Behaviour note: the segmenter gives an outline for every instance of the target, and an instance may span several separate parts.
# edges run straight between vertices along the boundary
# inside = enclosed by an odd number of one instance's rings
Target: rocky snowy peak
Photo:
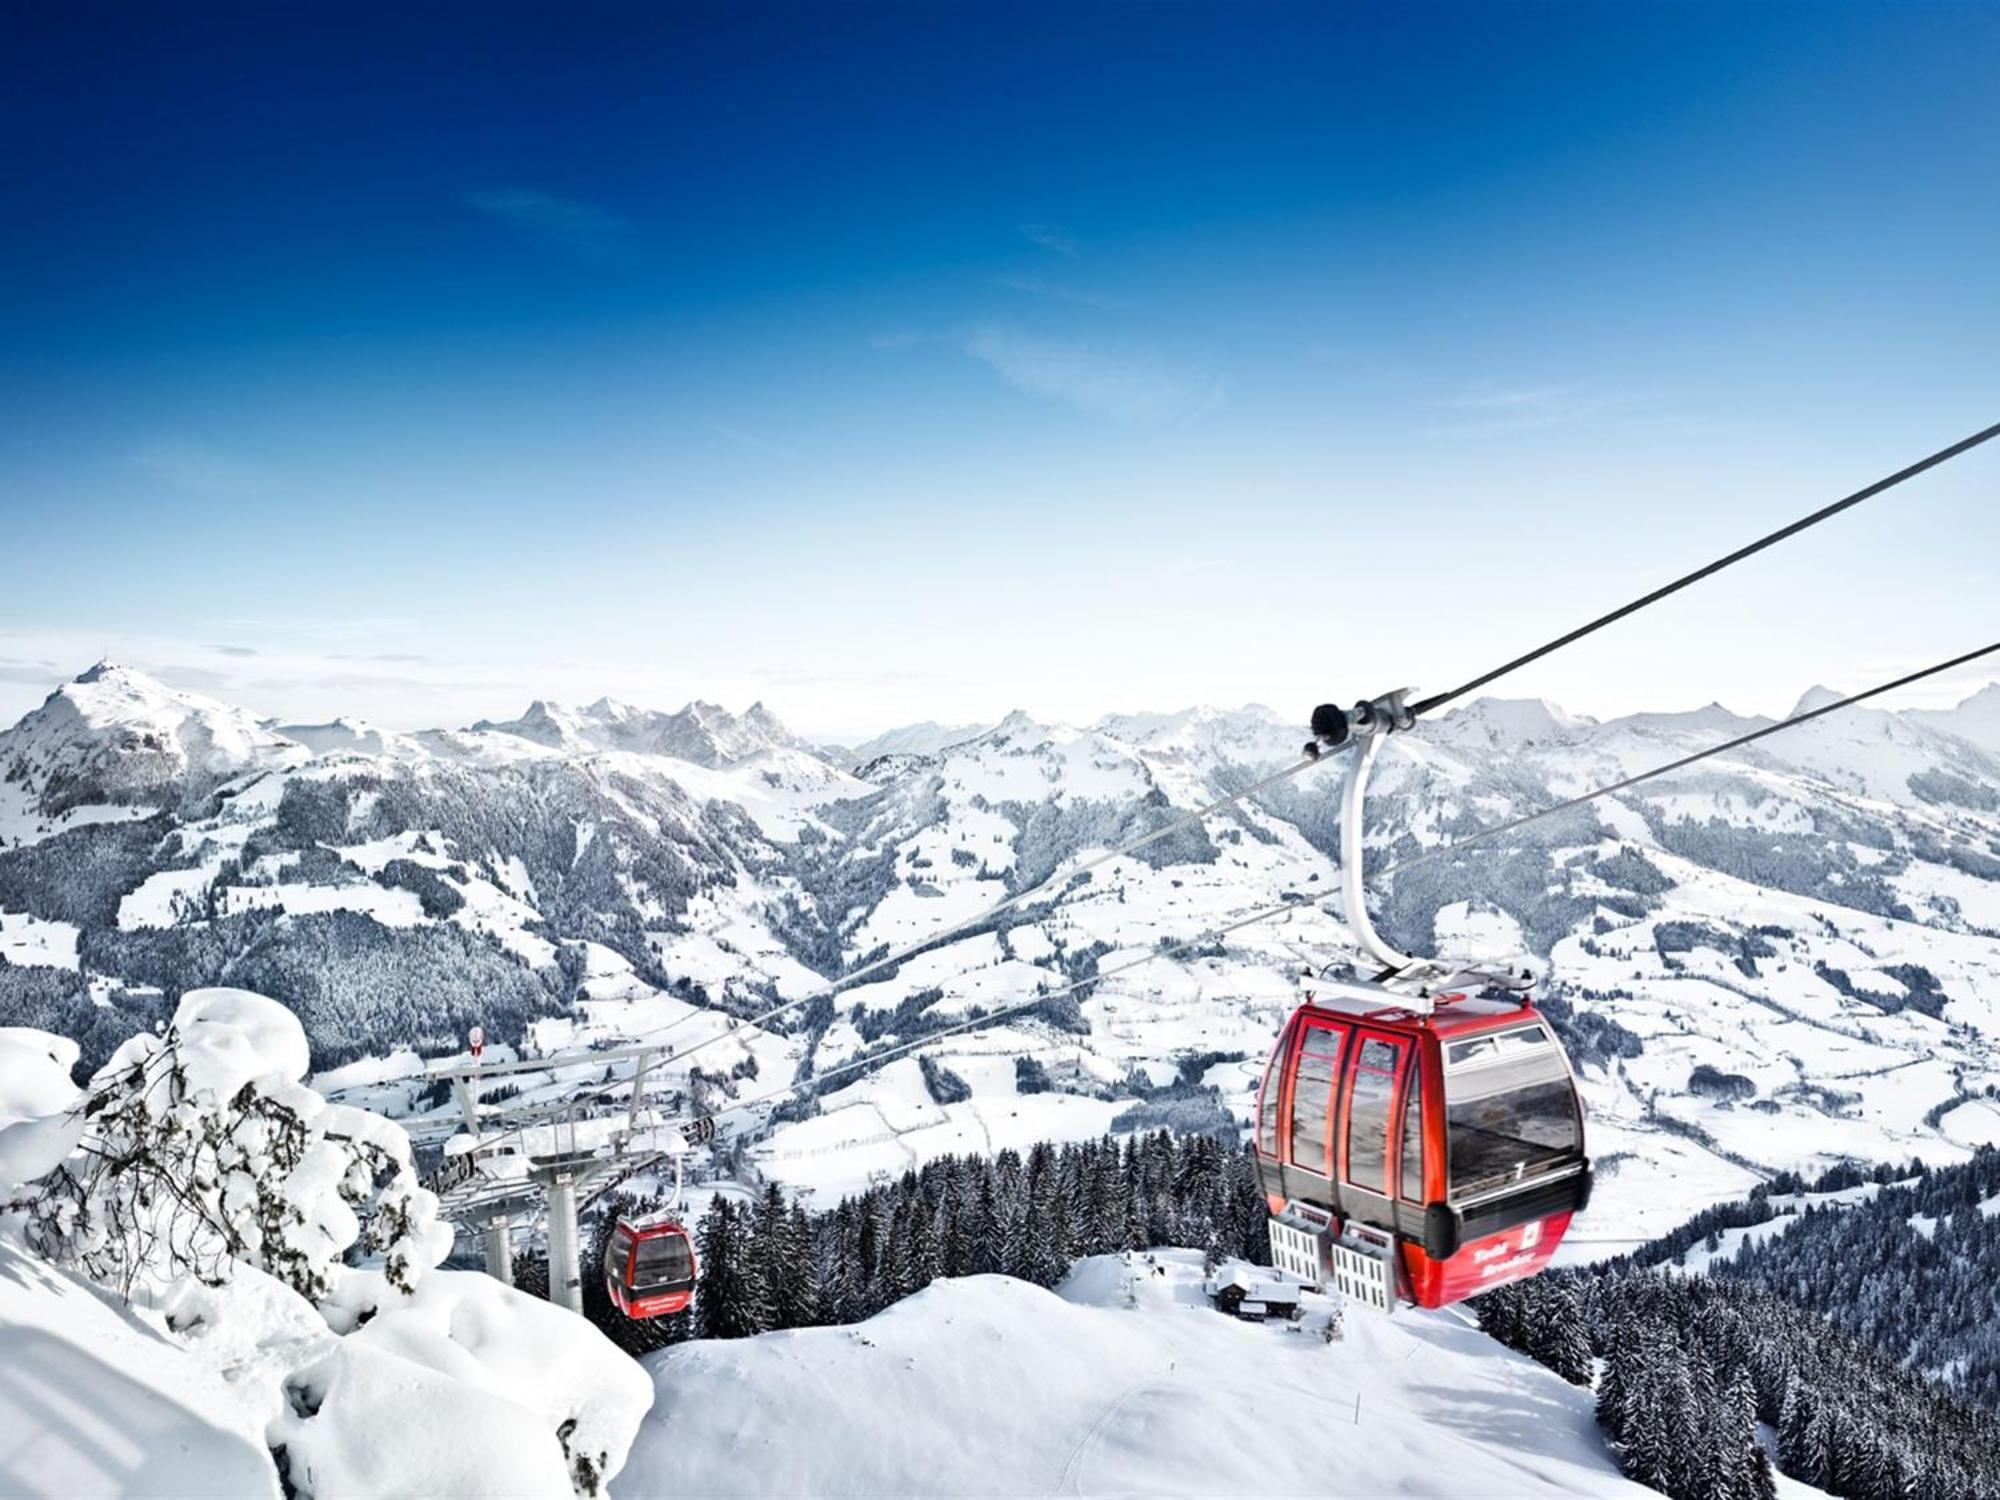
[[[536,699],[519,718],[508,721],[479,720],[471,726],[470,732],[476,734],[507,734],[551,748],[569,751],[585,751],[591,743],[588,731],[593,725],[586,716],[547,700]]]
[[[813,752],[759,702],[739,716],[716,704],[696,700],[674,713],[642,708],[605,697],[580,710],[538,699],[521,718],[510,721],[479,721],[471,732],[509,734],[567,753],[587,754],[596,749],[666,757],[713,769],[724,768],[774,750]]]
[[[1792,717],[1826,708],[1840,701],[1845,695],[1823,685],[1816,685],[1804,691],[1787,717]]]
[[[58,689],[40,707],[0,734],[0,778],[31,811],[54,818],[82,805],[149,806],[180,805],[245,772],[298,764],[309,752],[243,710],[169,687],[140,671],[101,661]]]

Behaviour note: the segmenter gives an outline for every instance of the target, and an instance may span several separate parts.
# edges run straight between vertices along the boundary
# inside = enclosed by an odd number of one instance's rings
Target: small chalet
[[[1256,1268],[1239,1263],[1219,1272],[1205,1283],[1204,1290],[1218,1311],[1249,1321],[1265,1321],[1273,1317],[1293,1321],[1301,1315],[1301,1289],[1296,1285],[1259,1274]]]

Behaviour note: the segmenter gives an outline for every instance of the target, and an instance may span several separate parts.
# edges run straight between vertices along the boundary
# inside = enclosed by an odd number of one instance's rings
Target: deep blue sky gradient
[[[829,734],[905,719],[1319,697],[1443,679],[2000,416],[2000,7],[1970,5],[325,7],[65,8],[10,16],[0,56],[0,522],[0,718],[107,648],[279,713],[363,712],[408,724],[514,710],[527,694],[756,697]],[[1781,709],[1806,683],[1963,648],[1991,624],[2000,456],[1980,455],[1657,622],[1515,685],[1598,711],[1710,698]]]

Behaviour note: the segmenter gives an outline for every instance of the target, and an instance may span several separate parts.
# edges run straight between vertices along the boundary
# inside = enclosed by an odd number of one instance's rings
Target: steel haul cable
[[[1411,713],[1420,716],[1478,689],[1673,594],[1936,467],[2000,435],[2000,424],[1994,424],[1723,556],[1452,689],[1411,704]]]

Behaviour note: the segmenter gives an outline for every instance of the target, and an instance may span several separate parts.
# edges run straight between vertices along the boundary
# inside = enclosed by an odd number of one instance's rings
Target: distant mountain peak
[[[1823,685],[1815,685],[1807,690],[1799,699],[1791,711],[1791,717],[1829,707],[1841,701],[1847,696]]]
[[[1442,741],[1459,744],[1506,745],[1543,745],[1561,742],[1596,725],[1595,719],[1574,715],[1545,699],[1483,697],[1455,710],[1434,723],[1433,734]]]
[[[739,716],[720,705],[696,699],[674,713],[642,708],[604,696],[581,710],[538,698],[520,718],[509,721],[480,720],[471,727],[474,733],[505,733],[565,751],[615,750],[627,753],[666,756],[717,769],[774,749],[806,749],[761,702]]]
[[[1906,716],[1927,728],[1947,732],[1991,752],[2000,755],[2000,682],[1992,682],[1967,696],[1952,709],[1939,711],[1912,711]]]
[[[308,752],[244,710],[172,687],[142,671],[102,659],[50,694],[43,704],[0,735],[0,777],[20,787],[44,814],[55,815],[82,804],[171,805],[196,797],[243,771],[299,762]]]

